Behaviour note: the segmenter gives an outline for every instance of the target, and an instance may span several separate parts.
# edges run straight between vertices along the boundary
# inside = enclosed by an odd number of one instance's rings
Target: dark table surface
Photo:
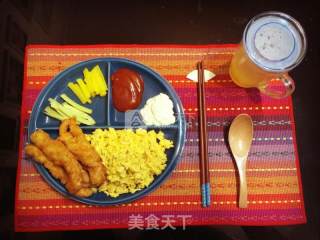
[[[308,39],[308,50],[304,61],[290,73],[296,81],[296,90],[293,96],[298,146],[308,224],[294,226],[276,227],[191,227],[185,230],[146,232],[138,232],[126,230],[108,230],[73,232],[29,233],[13,233],[14,194],[16,167],[16,156],[11,160],[13,164],[1,164],[0,177],[1,210],[0,233],[1,239],[71,239],[104,237],[106,239],[125,239],[152,238],[175,239],[181,237],[195,239],[201,239],[205,236],[216,239],[319,239],[319,207],[320,203],[319,190],[320,160],[316,151],[319,146],[318,136],[319,132],[318,121],[319,106],[316,97],[319,93],[319,61],[320,53],[319,24],[319,10],[316,6],[316,1],[288,1],[272,0],[246,2],[242,1],[213,1],[205,0],[175,1],[166,0],[142,1],[78,1],[74,0],[66,1],[21,1],[17,0],[11,1],[0,0],[0,44],[7,38],[8,31],[4,20],[10,15],[25,32],[27,43],[65,44],[132,43],[154,44],[165,43],[184,44],[239,43],[244,28],[249,19],[261,12],[271,10],[283,11],[291,15],[301,22],[305,29]]]

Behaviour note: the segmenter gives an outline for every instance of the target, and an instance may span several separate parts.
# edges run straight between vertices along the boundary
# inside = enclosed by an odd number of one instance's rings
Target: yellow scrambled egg
[[[159,131],[158,133],[153,130],[149,131],[142,129],[133,130],[131,129],[116,130],[112,128],[104,130],[98,128],[91,134],[85,135],[101,157],[104,164],[107,170],[107,181],[98,189],[101,191],[112,197],[116,197],[124,193],[133,193],[150,185],[154,179],[154,177],[160,174],[166,167],[167,157],[165,153],[165,150],[173,147],[173,142],[169,140],[165,139],[163,132]]]

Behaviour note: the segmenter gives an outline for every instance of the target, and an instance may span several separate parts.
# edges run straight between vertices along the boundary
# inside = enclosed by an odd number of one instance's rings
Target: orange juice
[[[264,70],[260,68],[254,63],[249,58],[244,49],[242,43],[241,45],[234,55],[230,66],[230,75],[232,79],[238,86],[247,88],[250,87],[257,87],[265,85],[270,77],[271,77],[275,74],[273,74]]]

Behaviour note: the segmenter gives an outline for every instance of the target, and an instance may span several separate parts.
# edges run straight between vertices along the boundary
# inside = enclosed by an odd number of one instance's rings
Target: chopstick
[[[199,120],[199,133],[200,135],[199,140],[200,146],[199,144],[200,168],[200,177],[202,204],[203,207],[207,207],[210,206],[210,176],[209,171],[208,152],[207,129],[206,108],[204,80],[204,76],[203,61],[202,61],[197,64],[198,76],[198,88]]]

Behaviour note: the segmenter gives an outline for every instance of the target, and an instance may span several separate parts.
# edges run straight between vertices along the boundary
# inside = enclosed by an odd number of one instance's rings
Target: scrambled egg
[[[142,129],[138,129],[135,131],[131,129],[116,130],[112,128],[103,130],[98,128],[91,134],[85,135],[101,157],[104,164],[107,170],[107,181],[99,187],[99,191],[103,192],[112,197],[116,197],[124,193],[133,193],[150,185],[154,179],[154,177],[160,174],[166,167],[167,157],[165,153],[165,150],[173,147],[173,141],[165,139],[163,132],[159,131],[157,134],[154,130],[149,131]]]

